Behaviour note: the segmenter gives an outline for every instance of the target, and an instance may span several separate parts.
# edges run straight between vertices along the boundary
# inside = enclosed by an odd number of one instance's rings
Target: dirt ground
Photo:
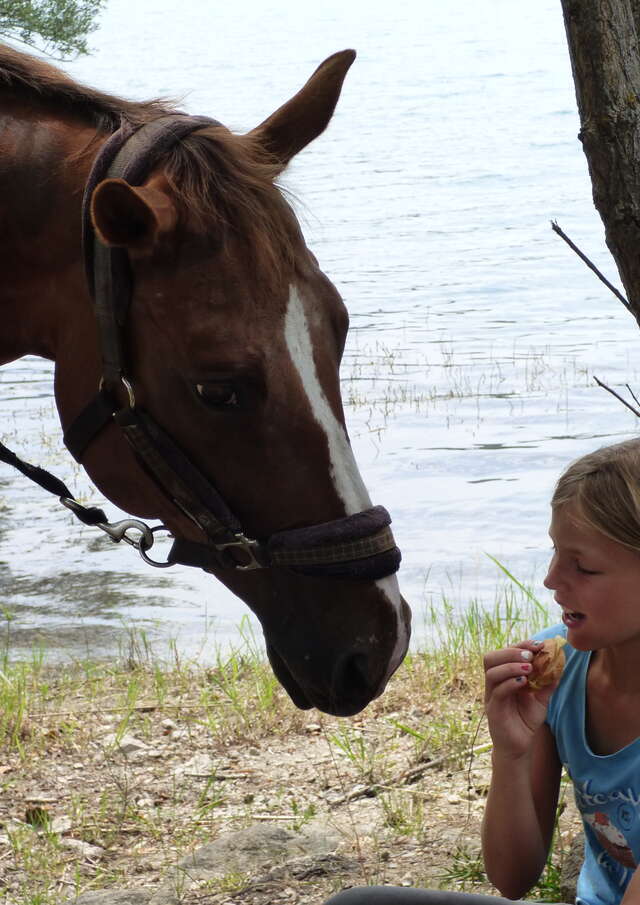
[[[123,731],[122,710],[101,705],[84,708],[71,700],[67,711],[47,709],[24,717],[20,727],[21,745],[5,748],[0,758],[0,901],[8,905],[40,905],[68,901],[91,890],[160,889],[181,857],[229,833],[262,823],[281,825],[294,832],[317,826],[336,836],[332,853],[283,864],[260,859],[246,869],[233,864],[205,884],[184,892],[181,903],[276,905],[280,903],[319,903],[341,887],[377,883],[492,891],[483,876],[479,856],[479,829],[489,778],[489,746],[476,688],[448,686],[430,701],[417,698],[414,676],[394,680],[395,688],[361,714],[347,720],[296,711],[279,691],[271,726],[251,725],[250,708],[233,731],[212,728],[211,718],[195,700],[135,703]],[[558,859],[577,828],[571,805],[563,813]]]

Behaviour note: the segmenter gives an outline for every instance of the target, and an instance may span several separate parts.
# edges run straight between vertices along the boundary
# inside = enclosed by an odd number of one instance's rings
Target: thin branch
[[[430,770],[440,766],[455,756],[453,752],[449,752],[443,755],[401,772],[391,779],[388,784],[374,783],[362,786],[358,786],[351,791],[337,798],[331,799],[328,803],[331,808],[362,798],[375,797],[379,790],[387,788],[397,789],[399,786],[412,784],[422,777]],[[489,751],[492,747],[492,742],[473,747],[463,752],[461,756],[473,755]]]
[[[628,408],[638,417],[640,417],[640,411],[634,407],[615,391],[601,381],[594,375],[594,379],[597,384],[618,399],[624,405]]]
[[[601,272],[591,261],[569,238],[559,226],[556,221],[551,221],[551,227],[569,246],[611,291],[623,304],[630,313],[634,313],[628,301],[620,292]]]
[[[638,406],[640,406],[640,402],[637,397],[633,390],[631,388],[629,384],[625,384],[628,391]]]

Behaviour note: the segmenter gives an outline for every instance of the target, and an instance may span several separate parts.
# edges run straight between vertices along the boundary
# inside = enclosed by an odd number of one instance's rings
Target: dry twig
[[[623,304],[628,311],[633,313],[630,305],[626,298],[619,291],[601,272],[585,254],[579,249],[559,226],[556,221],[551,221],[551,227],[596,275]]]
[[[594,380],[597,384],[615,397],[634,413],[638,417],[640,417],[640,410],[636,408],[629,403],[619,394],[610,387],[604,383],[597,377],[594,374]],[[636,402],[638,401],[627,383],[627,388]]]

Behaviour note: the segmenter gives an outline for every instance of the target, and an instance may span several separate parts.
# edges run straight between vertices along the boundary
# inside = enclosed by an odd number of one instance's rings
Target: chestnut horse
[[[213,120],[189,117],[159,101],[130,102],[80,85],[53,66],[0,45],[0,259],[1,365],[30,353],[55,361],[55,396],[66,443],[106,498],[137,517],[159,519],[175,539],[172,559],[206,568],[250,606],[261,622],[273,671],[296,705],[342,715],[356,713],[381,692],[408,650],[410,615],[394,576],[399,561],[386,510],[372,505],[355,463],[346,431],[339,387],[339,367],[348,324],[346,307],[306,246],[293,212],[273,182],[292,157],[323,131],[331,118],[354,53],[346,50],[325,60],[298,93],[247,135],[235,135]]]

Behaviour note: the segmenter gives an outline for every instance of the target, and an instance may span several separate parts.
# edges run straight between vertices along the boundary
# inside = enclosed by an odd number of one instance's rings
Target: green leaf
[[[85,37],[97,28],[95,20],[106,0],[0,0],[0,36],[19,41],[53,56],[68,57],[89,53]]]

